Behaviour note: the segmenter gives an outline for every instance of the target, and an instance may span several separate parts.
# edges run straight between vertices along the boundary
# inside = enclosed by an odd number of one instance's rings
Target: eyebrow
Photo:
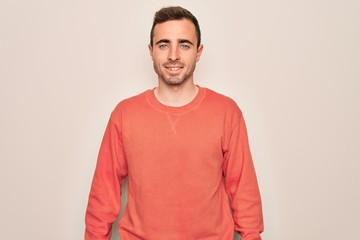
[[[156,45],[162,43],[168,43],[172,42],[168,39],[161,39],[154,44]],[[185,39],[179,39],[178,42],[181,43],[187,43],[191,45],[195,45],[189,40]]]
[[[156,45],[160,43],[170,43],[170,40],[166,39],[162,39],[158,41],[157,40]]]
[[[186,39],[181,39],[180,38],[179,43],[187,43],[191,45],[194,45],[192,42]]]

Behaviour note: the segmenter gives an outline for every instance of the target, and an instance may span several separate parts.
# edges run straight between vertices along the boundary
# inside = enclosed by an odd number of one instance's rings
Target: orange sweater
[[[240,232],[243,240],[261,240],[260,234],[263,230],[263,222],[260,196],[255,172],[250,152],[245,124],[241,111],[233,100],[208,89],[199,87],[199,92],[193,101],[183,107],[171,107],[161,104],[156,98],[152,89],[139,95],[120,102],[111,115],[101,146],[90,193],[86,216],[85,240],[110,240],[112,222],[116,221],[120,207],[121,184],[128,175],[128,202],[118,227],[119,234],[122,240],[233,240],[234,231]]]

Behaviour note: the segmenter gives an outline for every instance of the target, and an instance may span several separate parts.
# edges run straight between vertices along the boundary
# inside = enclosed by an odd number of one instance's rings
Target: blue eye
[[[168,46],[165,44],[163,44],[158,46],[160,47],[158,48],[162,49],[166,49]]]
[[[191,48],[187,45],[181,45],[180,48],[184,49],[188,49]]]

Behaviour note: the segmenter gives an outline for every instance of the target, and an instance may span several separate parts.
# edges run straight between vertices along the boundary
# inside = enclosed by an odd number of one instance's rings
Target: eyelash
[[[160,47],[158,48],[163,49],[168,48],[168,45],[164,44],[158,46]],[[180,48],[184,49],[188,49],[191,47],[187,45],[180,45]]]

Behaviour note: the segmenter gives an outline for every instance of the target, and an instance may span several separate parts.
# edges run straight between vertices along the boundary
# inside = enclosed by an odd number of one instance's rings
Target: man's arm
[[[123,153],[121,137],[121,132],[118,126],[113,123],[110,119],[103,138],[98,157],[97,165],[95,171],[89,196],[89,199],[85,219],[86,226],[85,235],[85,240],[109,240],[111,236],[112,223],[116,221],[121,205],[121,184],[127,173],[127,168],[125,158]]]
[[[261,199],[254,167],[250,151],[247,134],[245,123],[242,115],[240,111],[239,119],[231,132],[227,144],[227,148],[224,157],[224,171],[226,190],[229,196],[234,214],[235,231],[239,232],[242,240],[261,240],[260,233],[264,230],[263,221]]]

